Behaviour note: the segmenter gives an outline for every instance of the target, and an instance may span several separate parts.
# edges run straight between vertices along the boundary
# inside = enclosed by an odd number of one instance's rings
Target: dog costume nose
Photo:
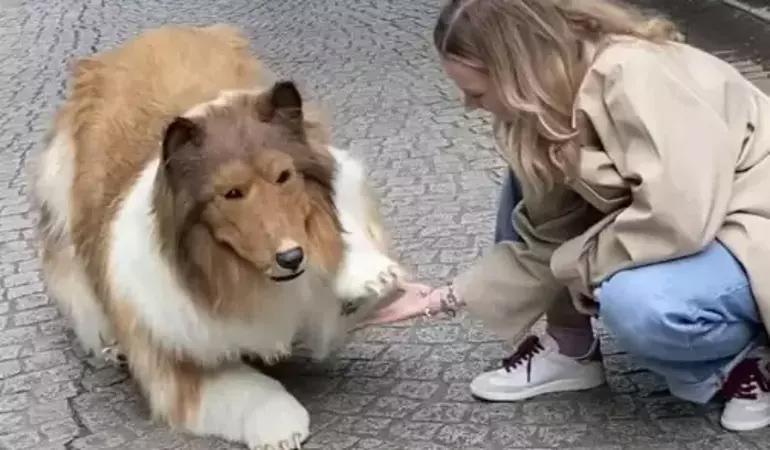
[[[302,263],[304,258],[304,253],[302,247],[295,247],[286,251],[280,252],[276,254],[276,261],[279,266],[285,269],[294,271],[298,269]]]

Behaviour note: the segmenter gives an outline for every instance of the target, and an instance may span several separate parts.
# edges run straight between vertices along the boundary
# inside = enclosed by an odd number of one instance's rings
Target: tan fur
[[[154,416],[174,426],[181,426],[194,420],[199,406],[201,383],[204,371],[192,362],[180,359],[174,354],[159,348],[153,343],[151,334],[138,324],[133,310],[125,303],[115,302],[110,315],[120,319],[115,321],[116,333],[122,346],[129,350],[129,362],[131,370],[135,377],[141,381],[140,386],[146,397],[151,399],[152,412]]]

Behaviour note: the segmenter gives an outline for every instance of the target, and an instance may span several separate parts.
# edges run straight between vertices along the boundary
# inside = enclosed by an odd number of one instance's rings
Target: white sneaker
[[[766,347],[754,351],[731,371],[725,383],[722,388],[722,392],[727,399],[721,418],[721,425],[731,431],[748,431],[770,426],[770,359]]]
[[[546,333],[541,340],[535,336],[529,336],[521,343],[513,355],[503,361],[503,368],[481,374],[473,380],[470,387],[473,395],[487,401],[517,401],[547,393],[582,390],[594,388],[606,383],[602,365],[599,359],[598,340],[595,341],[586,357],[576,359],[561,354],[555,340]]]

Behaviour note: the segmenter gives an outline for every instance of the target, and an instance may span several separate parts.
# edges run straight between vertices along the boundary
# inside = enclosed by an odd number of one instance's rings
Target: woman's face
[[[501,119],[505,119],[510,114],[503,105],[497,92],[493,85],[487,72],[480,67],[453,59],[447,58],[442,58],[442,65],[446,73],[450,77],[463,93],[467,110],[472,110],[480,108],[489,112]]]

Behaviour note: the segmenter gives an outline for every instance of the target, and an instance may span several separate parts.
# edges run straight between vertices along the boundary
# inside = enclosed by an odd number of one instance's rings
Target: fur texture
[[[97,354],[113,345],[120,349],[157,417],[189,432],[222,437],[256,447],[295,448],[308,436],[308,413],[278,382],[240,363],[242,354],[255,354],[267,361],[286,356],[300,336],[319,358],[329,353],[352,325],[395,288],[402,271],[389,256],[374,197],[366,186],[364,168],[345,151],[330,147],[326,128],[306,106],[292,82],[277,82],[249,52],[247,40],[234,28],[218,25],[207,27],[166,27],[149,31],[118,48],[79,62],[75,67],[70,95],[58,114],[50,140],[39,161],[35,187],[40,208],[44,270],[50,291],[70,318],[83,347]]]

